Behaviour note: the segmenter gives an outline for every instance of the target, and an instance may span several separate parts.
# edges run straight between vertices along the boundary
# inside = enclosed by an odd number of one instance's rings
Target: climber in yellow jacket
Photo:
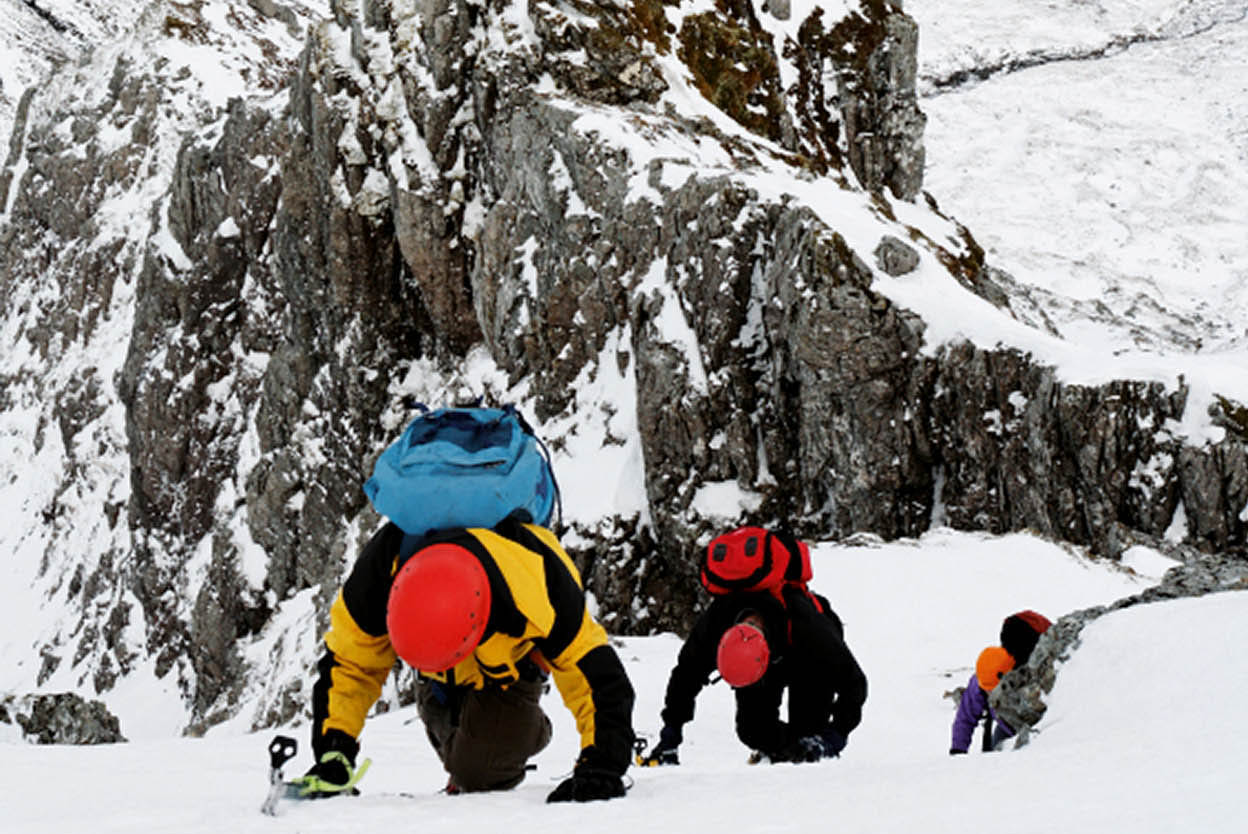
[[[333,605],[313,698],[312,741],[316,764],[302,780],[310,795],[332,795],[352,788],[358,778],[355,762],[364,721],[398,657],[419,671],[418,708],[429,738],[450,776],[449,792],[509,789],[523,780],[527,760],[549,744],[550,722],[538,703],[549,674],[576,721],[582,747],[572,775],[552,792],[547,801],[584,801],[620,797],[634,739],[631,720],[635,693],[603,628],[589,615],[578,571],[552,532],[545,528],[508,519],[491,529],[448,529],[420,538],[405,535],[395,524],[386,524],[367,544]]]

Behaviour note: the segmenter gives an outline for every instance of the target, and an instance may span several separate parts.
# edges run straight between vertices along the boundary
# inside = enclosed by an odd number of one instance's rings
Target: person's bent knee
[[[737,721],[736,726],[737,738],[747,747],[753,750],[767,751],[768,747],[774,742],[775,734],[770,729],[748,722]]]
[[[459,789],[465,792],[477,792],[512,789],[523,781],[526,772],[524,766],[514,767],[500,767],[495,763],[470,751],[465,755],[453,749],[444,764],[452,783]]]

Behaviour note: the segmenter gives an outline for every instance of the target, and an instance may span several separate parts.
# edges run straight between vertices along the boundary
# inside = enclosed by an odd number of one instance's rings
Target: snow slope
[[[1096,382],[1123,375],[1174,383],[1183,374],[1200,404],[1190,410],[1187,434],[1197,440],[1203,435],[1196,423],[1212,390],[1244,401],[1248,395],[1248,70],[1248,3],[1243,0],[1059,0],[1039,6],[986,0],[909,0],[905,8],[920,24],[921,107],[928,116],[925,187],[947,212],[971,229],[995,265],[1011,273],[1061,334],[1061,339],[1000,333],[942,313],[949,305],[938,294],[922,295],[921,288],[899,287],[893,295],[911,302],[929,321],[956,322],[976,341],[1016,344],[1053,363],[1070,382]],[[940,84],[975,67],[1007,66],[1011,63],[1036,66],[992,73],[987,80],[948,87]]]
[[[848,641],[868,675],[871,691],[861,724],[840,759],[811,765],[750,766],[733,734],[731,693],[721,682],[704,691],[676,768],[633,769],[630,796],[607,804],[547,806],[543,798],[571,766],[576,740],[571,717],[552,691],[544,701],[556,734],[531,777],[512,793],[449,797],[438,792],[446,782],[412,707],[372,718],[364,731],[363,752],[374,761],[359,798],[283,804],[276,820],[258,813],[266,791],[268,733],[249,735],[221,728],[200,739],[159,739],[91,748],[6,746],[0,758],[6,832],[38,832],[327,832],[411,829],[425,831],[556,829],[631,834],[639,830],[748,831],[958,832],[990,820],[1014,832],[1239,832],[1248,818],[1234,788],[1248,776],[1248,727],[1239,715],[1248,664],[1225,662],[1226,636],[1248,631],[1248,595],[1237,592],[1126,609],[1096,621],[1085,630],[1084,645],[1064,667],[1033,743],[1021,750],[951,758],[947,753],[954,704],[942,694],[965,681],[979,648],[995,641],[1002,616],[1027,606],[1051,615],[1121,597],[1150,584],[1153,579],[1093,562],[1024,535],[996,539],[939,529],[919,541],[818,546],[814,553],[816,584],[844,617]],[[666,676],[681,642],[673,635],[624,639],[617,645],[639,696],[634,720],[639,731],[655,734]],[[1156,554],[1137,553],[1133,563],[1155,575],[1166,564]],[[286,768],[291,776],[311,763],[306,750]],[[287,729],[306,744],[306,727]]]
[[[77,60],[88,52],[91,47],[116,37],[135,16],[135,3],[116,0],[0,0],[0,144],[6,151],[0,153],[0,160],[7,154],[7,144],[18,102],[27,88],[38,84],[57,66]]]

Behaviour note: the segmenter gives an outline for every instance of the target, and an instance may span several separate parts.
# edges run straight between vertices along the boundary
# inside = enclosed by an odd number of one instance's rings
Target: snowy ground
[[[1248,2],[1241,0],[1056,0],[1041,5],[980,0],[907,0],[906,9],[920,24],[921,107],[928,116],[926,188],[945,210],[971,229],[993,262],[1027,286],[1084,363],[1099,367],[1147,366],[1220,376],[1224,392],[1243,388],[1248,366],[1248,69]],[[939,84],[973,68],[1008,65],[1011,61],[1036,65],[948,88]]]
[[[54,67],[77,59],[93,45],[104,42],[121,30],[134,13],[134,3],[120,0],[0,0],[0,149],[0,163],[7,154],[7,142],[12,129],[17,104],[27,87],[39,84]]]
[[[640,830],[767,832],[825,828],[857,832],[958,832],[987,820],[1016,832],[1240,832],[1248,818],[1236,789],[1248,776],[1248,727],[1240,715],[1248,664],[1226,661],[1227,636],[1248,632],[1248,595],[1241,592],[1137,607],[1108,616],[1087,627],[1084,646],[1063,669],[1037,736],[1027,749],[953,758],[947,754],[954,703],[942,695],[965,681],[978,650],[995,641],[1002,616],[1027,606],[1051,615],[1119,598],[1149,585],[1168,562],[1138,548],[1127,555],[1137,574],[1095,563],[1024,535],[992,538],[939,530],[916,542],[851,546],[826,544],[814,549],[815,583],[845,619],[847,639],[871,681],[864,718],[841,759],[812,765],[748,766],[746,749],[732,736],[731,692],[721,683],[703,691],[696,720],[687,727],[681,767],[629,771],[635,785],[624,800],[580,806],[546,806],[543,798],[571,765],[576,741],[571,717],[552,692],[544,702],[556,728],[553,745],[536,759],[538,770],[517,790],[503,794],[449,797],[438,793],[445,781],[412,708],[376,717],[366,726],[362,751],[374,761],[360,797],[283,805],[276,820],[258,813],[266,788],[268,733],[249,735],[217,730],[202,739],[156,739],[92,748],[6,746],[0,764],[6,832],[307,832],[390,830],[405,824],[421,831],[460,831],[486,824],[489,830],[582,830],[631,834]],[[663,689],[680,640],[665,635],[621,640],[619,648],[638,693],[635,724],[642,733],[656,733]],[[305,750],[286,770],[293,776],[311,763]],[[287,729],[306,744],[306,726]]]

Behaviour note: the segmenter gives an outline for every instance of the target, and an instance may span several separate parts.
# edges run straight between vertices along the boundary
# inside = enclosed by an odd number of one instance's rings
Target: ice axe
[[[268,795],[261,809],[262,813],[271,816],[276,816],[276,809],[277,803],[287,789],[283,777],[282,769],[285,763],[295,756],[298,746],[296,739],[281,735],[276,735],[269,745],[268,749],[270,760],[269,782],[270,786]]]

